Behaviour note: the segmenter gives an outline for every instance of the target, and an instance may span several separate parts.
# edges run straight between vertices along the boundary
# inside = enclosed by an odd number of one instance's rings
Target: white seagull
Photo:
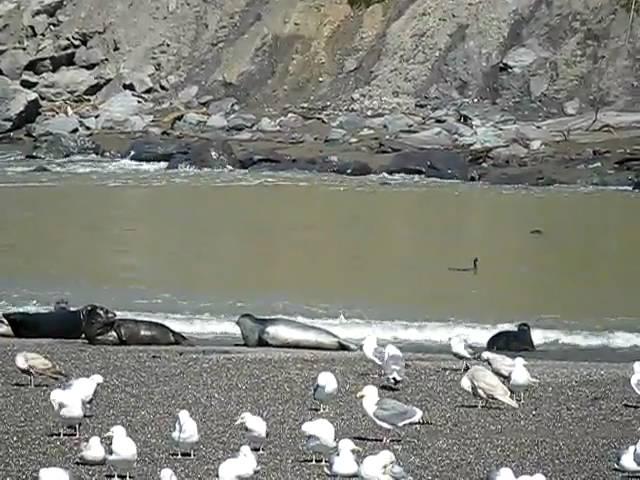
[[[527,362],[521,357],[515,357],[515,366],[511,373],[509,383],[509,387],[514,394],[514,399],[517,392],[520,393],[520,402],[523,402],[524,396],[524,392],[530,385],[539,383],[539,380],[532,377],[525,366]]]
[[[88,441],[81,444],[81,450],[78,461],[82,464],[89,465],[100,465],[105,463],[106,459],[106,452],[99,436],[92,436]]]
[[[367,385],[357,394],[357,398],[362,398],[362,405],[365,411],[374,422],[383,428],[391,430],[397,428],[407,425],[422,422],[423,416],[423,412],[421,409],[405,404],[393,399],[379,397],[378,389],[372,385]],[[387,443],[389,438],[383,437],[383,443]]]
[[[460,384],[463,389],[480,400],[477,408],[481,408],[483,400],[497,400],[518,409],[518,403],[511,398],[510,391],[500,380],[496,375],[484,367],[480,366],[472,366],[462,378]]]
[[[85,408],[91,404],[93,400],[97,387],[104,382],[104,378],[100,374],[95,374],[88,377],[82,377],[70,380],[62,388],[65,390],[73,391],[79,395],[84,404]]]
[[[218,480],[237,480],[250,478],[258,469],[257,462],[255,456],[248,445],[242,445],[237,456],[226,460],[218,467]]]
[[[480,359],[488,363],[493,373],[505,379],[509,379],[511,372],[515,366],[515,362],[513,358],[501,354],[485,351],[480,354]]]
[[[633,373],[630,379],[630,383],[633,389],[636,393],[636,394],[640,395],[640,361],[637,361],[633,363]]]
[[[354,477],[358,474],[359,466],[353,452],[353,450],[362,450],[354,444],[352,440],[347,438],[339,440],[338,444],[338,453],[330,456],[329,461],[329,466],[325,468],[325,472],[329,475],[340,477]]]
[[[178,480],[176,474],[169,468],[163,468],[160,473],[160,480]]]
[[[115,473],[115,480],[120,476],[124,476],[128,480],[137,460],[137,447],[134,441],[128,436],[124,427],[120,425],[116,425],[111,428],[107,435],[112,437],[111,443],[110,454],[107,456],[106,463],[111,466]]]
[[[319,373],[313,389],[313,399],[320,403],[320,412],[323,412],[325,408],[325,404],[336,395],[338,388],[338,383],[336,377],[330,371],[324,371]]]
[[[306,435],[305,448],[312,453],[312,463],[316,463],[316,455],[322,456],[322,463],[324,463],[326,458],[331,454],[336,447],[335,436],[335,429],[331,422],[325,419],[321,418],[312,421],[308,421],[302,424],[301,431]]]
[[[366,357],[373,361],[377,366],[382,366],[384,359],[384,349],[377,344],[377,337],[374,335],[368,335],[364,340],[362,344],[362,349]]]
[[[79,427],[84,417],[84,411],[81,398],[75,392],[67,391],[58,388],[51,391],[49,398],[54,411],[54,416],[61,424],[60,437],[64,436],[64,427],[74,427],[75,431],[75,436],[79,438]]]
[[[473,351],[463,337],[456,336],[449,339],[449,341],[451,352],[456,359],[462,360],[462,371],[465,371],[469,366],[467,361],[477,358],[476,352]]]
[[[386,379],[395,386],[396,386],[405,379],[405,360],[400,350],[392,344],[387,344],[384,350],[383,369]]]
[[[175,428],[171,435],[171,437],[178,450],[178,457],[182,457],[182,452],[189,452],[189,457],[194,458],[194,449],[200,439],[197,424],[190,415],[188,411],[183,409],[178,412],[178,418],[175,424]]]
[[[267,431],[267,424],[261,417],[254,415],[249,412],[243,412],[235,422],[236,425],[242,424],[245,428],[247,445],[248,444],[252,450],[257,450],[262,451],[268,434]]]
[[[72,480],[73,478],[71,474],[67,470],[57,467],[47,467],[45,468],[41,468],[38,473],[38,480]]]

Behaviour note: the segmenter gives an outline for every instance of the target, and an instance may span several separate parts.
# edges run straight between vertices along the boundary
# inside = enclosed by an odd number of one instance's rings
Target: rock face
[[[202,140],[192,142],[173,139],[164,139],[153,137],[145,137],[132,142],[123,154],[135,161],[146,162],[168,162],[167,169],[171,170],[183,167],[188,167],[201,169],[206,168],[224,168],[229,161],[229,151],[223,142],[216,144]]]
[[[100,106],[98,116],[96,120],[96,129],[112,130],[140,131],[150,122],[151,118],[140,114],[143,101],[127,90],[114,96]]]
[[[40,101],[38,95],[30,91],[23,88],[18,84],[4,77],[0,77],[0,133],[8,132],[22,127],[34,121],[38,115],[40,110]]]
[[[46,73],[40,76],[40,80],[38,84],[35,88],[36,92],[45,100],[54,101],[66,100],[74,97],[86,95],[88,96],[93,95],[103,87],[107,83],[105,79],[96,74],[92,71],[76,68],[68,68],[64,67],[53,73]]]

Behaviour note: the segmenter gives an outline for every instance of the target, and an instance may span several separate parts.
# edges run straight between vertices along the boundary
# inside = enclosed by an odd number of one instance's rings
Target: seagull
[[[45,468],[41,468],[38,473],[38,480],[72,480],[73,478],[70,473],[66,470],[61,468],[55,467],[49,467]]]
[[[415,423],[422,422],[423,415],[423,411],[418,408],[404,404],[396,400],[388,398],[380,398],[377,387],[371,385],[367,385],[357,394],[357,398],[362,398],[362,405],[368,415],[381,427],[387,429],[392,429]],[[387,443],[389,438],[383,437],[383,443]]]
[[[245,428],[247,438],[247,442],[251,449],[262,451],[265,442],[267,437],[267,424],[261,417],[254,415],[249,412],[243,412],[235,422],[236,425],[243,424]]]
[[[636,457],[636,446],[630,446],[623,450],[615,467],[617,469],[623,472],[630,473],[636,473],[640,472],[640,466]]]
[[[106,463],[112,467],[115,472],[114,478],[117,480],[119,476],[124,475],[127,480],[130,478],[130,472],[134,467],[137,460],[137,448],[135,442],[128,436],[124,426],[117,425],[112,427],[106,435],[112,437],[111,444],[111,453],[107,456]]]
[[[480,356],[480,360],[487,362],[494,373],[502,378],[509,379],[511,372],[515,366],[515,360],[507,356],[487,351],[483,351]]]
[[[511,468],[507,467],[503,467],[498,470],[494,470],[488,473],[486,480],[518,480]]]
[[[169,468],[163,468],[160,473],[160,480],[178,480],[176,474]]]
[[[395,455],[389,450],[382,450],[376,454],[366,457],[362,462],[359,469],[359,478],[366,480],[398,480],[410,478],[401,466],[397,463]]]
[[[377,337],[374,335],[368,335],[364,340],[362,344],[362,349],[366,357],[371,360],[379,366],[382,366],[384,359],[384,349],[377,344]]]
[[[75,436],[79,438],[79,427],[84,417],[84,411],[81,398],[74,392],[66,391],[58,388],[51,391],[49,398],[54,410],[54,414],[56,418],[61,424],[60,433],[60,437],[63,437],[64,427],[74,427],[75,431]]]
[[[15,364],[19,371],[29,376],[30,380],[30,386],[34,387],[34,375],[39,375],[46,376],[55,380],[59,380],[66,377],[63,371],[47,358],[37,353],[24,351],[19,353],[15,357]]]
[[[630,383],[634,391],[639,395],[640,395],[640,361],[637,361],[633,363],[633,374],[630,379]]]
[[[92,403],[97,386],[104,382],[104,378],[100,374],[95,374],[88,377],[82,377],[74,379],[68,382],[62,387],[64,390],[76,392],[80,397],[84,405],[85,409]]]
[[[515,366],[510,375],[509,387],[514,394],[514,399],[516,393],[520,393],[520,402],[523,402],[524,392],[529,386],[529,385],[539,383],[539,380],[532,377],[525,366],[527,362],[521,357],[515,357]]]
[[[258,469],[255,456],[248,445],[243,445],[240,449],[237,457],[231,458],[224,461],[218,468],[218,480],[236,480],[250,478]]]
[[[402,381],[404,380],[405,368],[405,362],[402,354],[400,350],[392,344],[388,344],[384,350],[383,368],[386,379],[396,386]]]
[[[353,452],[355,450],[362,450],[355,445],[352,440],[346,438],[340,440],[338,443],[338,453],[330,456],[329,461],[329,466],[325,468],[325,473],[332,476],[343,477],[355,477],[358,473],[359,467]]]
[[[479,399],[478,408],[481,408],[483,400],[495,399],[513,407],[518,408],[517,402],[511,398],[509,389],[504,385],[496,375],[484,367],[480,366],[472,366],[462,378],[460,384],[463,389]]]
[[[178,418],[175,425],[175,429],[171,435],[172,439],[176,444],[178,451],[178,456],[182,457],[182,451],[189,451],[192,459],[194,456],[194,447],[199,441],[199,437],[198,428],[196,422],[193,420],[188,411],[183,409],[178,412]]]
[[[321,418],[312,421],[308,421],[302,424],[301,430],[306,436],[305,446],[312,454],[312,463],[316,463],[316,455],[322,456],[322,463],[324,463],[326,458],[330,455],[336,447],[335,436],[335,428],[328,420]]]
[[[86,443],[82,442],[78,462],[87,465],[100,465],[105,463],[106,459],[106,452],[99,436],[92,436]]]
[[[320,403],[320,412],[323,412],[325,408],[324,404],[337,394],[338,384],[336,377],[330,371],[322,371],[318,376],[313,389],[313,398]]]
[[[469,365],[468,366],[467,360],[472,360],[477,358],[477,354],[470,347],[464,338],[460,337],[452,337],[449,341],[451,352],[455,358],[463,361],[462,370],[463,372],[468,369]]]

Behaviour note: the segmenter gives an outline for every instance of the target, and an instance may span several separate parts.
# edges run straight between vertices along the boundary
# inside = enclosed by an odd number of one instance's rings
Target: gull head
[[[254,455],[251,449],[248,445],[244,445],[240,447],[239,452],[239,456],[242,457],[254,457]]]
[[[485,362],[489,361],[492,355],[492,353],[488,351],[483,351],[480,355],[480,359]]]
[[[526,360],[522,357],[516,357],[514,360],[514,365],[517,366],[523,366],[527,364]]]
[[[94,384],[99,385],[103,383],[104,381],[104,379],[102,375],[98,374],[94,374],[89,377],[89,378]]]
[[[375,399],[379,398],[378,389],[373,385],[367,385],[358,392],[356,396],[358,398],[366,398],[364,399],[371,398],[375,398]]]
[[[178,419],[179,419],[181,423],[191,418],[190,414],[186,409],[182,409],[178,411]]]
[[[16,367],[20,370],[25,370],[29,369],[29,365],[26,356],[25,352],[21,352],[15,355],[15,363]]]
[[[356,446],[351,439],[345,438],[346,439],[341,439],[338,443],[338,450],[341,451],[346,451],[350,452],[356,450],[362,450],[361,448]]]
[[[387,449],[381,451],[376,455],[381,462],[385,465],[388,465],[396,461],[396,458],[393,452]]]
[[[319,372],[316,383],[321,386],[328,386],[332,385],[337,384],[337,381],[335,377],[331,372],[327,371]]]
[[[106,434],[106,436],[110,436],[114,438],[122,437],[126,437],[127,435],[126,429],[123,426],[119,425],[114,425]]]
[[[160,480],[176,480],[177,478],[174,472],[169,468],[163,468],[160,473]]]
[[[247,425],[246,424],[251,417],[253,415],[249,412],[243,412],[238,418],[235,423],[235,425],[243,424]]]
[[[99,436],[93,436],[91,437],[90,437],[87,443],[88,448],[92,448],[91,449],[101,446],[101,440]]]

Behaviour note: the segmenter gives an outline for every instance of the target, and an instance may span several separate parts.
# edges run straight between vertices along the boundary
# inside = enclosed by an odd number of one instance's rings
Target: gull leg
[[[32,374],[30,374],[29,377],[29,381],[30,381],[29,385],[30,387],[34,387],[34,378]]]
[[[76,438],[80,436],[79,433],[79,424],[78,424],[76,425],[75,426],[75,436]]]

